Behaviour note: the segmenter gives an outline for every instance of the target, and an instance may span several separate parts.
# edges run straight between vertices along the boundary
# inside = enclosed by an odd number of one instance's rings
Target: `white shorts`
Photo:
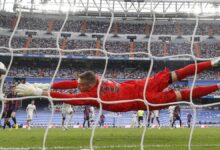
[[[137,123],[137,119],[136,118],[132,118],[132,124],[136,124]]]
[[[154,110],[151,114],[151,118],[158,117],[159,118],[160,117],[159,110]]]
[[[63,111],[62,112],[62,116],[65,117],[68,115],[70,115],[70,113],[73,113],[73,110],[71,109]]]
[[[32,120],[33,118],[33,114],[27,114],[27,118],[28,120]]]
[[[90,120],[94,120],[93,121],[95,120],[95,116],[96,115],[92,114],[91,113]]]
[[[173,121],[173,115],[169,115],[170,120]]]

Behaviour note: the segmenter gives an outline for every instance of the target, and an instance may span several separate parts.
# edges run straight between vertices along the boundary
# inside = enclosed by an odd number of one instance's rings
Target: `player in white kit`
[[[27,127],[30,131],[31,127],[31,123],[33,119],[33,114],[34,112],[37,118],[37,116],[35,102],[36,101],[32,100],[30,105],[29,103],[26,109],[27,115]]]
[[[171,105],[173,106],[169,106],[168,110],[169,112],[170,126],[171,128],[172,126],[173,121],[173,117],[175,106],[176,105]]]
[[[71,105],[69,104],[63,103],[62,110],[62,126],[63,130],[67,130],[68,126],[69,125],[71,120],[73,116],[73,111],[74,111]],[[68,118],[68,121],[67,121],[65,126],[65,122],[66,118]]]
[[[90,124],[93,126],[95,122],[95,110],[93,106],[91,106],[90,109]]]
[[[137,124],[137,112],[135,112],[137,111],[133,112],[132,116],[131,127],[132,128],[134,128]]]
[[[160,123],[159,119],[160,115],[160,111],[158,110],[154,110],[152,111],[151,112],[151,116],[150,114],[151,121],[151,125],[153,128],[153,123],[155,117],[158,125],[157,127],[160,129]]]

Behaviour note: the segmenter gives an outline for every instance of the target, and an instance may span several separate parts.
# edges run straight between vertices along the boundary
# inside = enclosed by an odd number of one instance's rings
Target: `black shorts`
[[[143,116],[139,116],[138,119],[138,121],[143,121]]]
[[[175,115],[174,120],[180,120],[180,116],[176,116]]]
[[[89,120],[90,119],[89,116],[88,117],[84,117],[84,120]]]
[[[12,111],[7,111],[6,113],[6,117],[4,118],[10,118],[12,113]]]

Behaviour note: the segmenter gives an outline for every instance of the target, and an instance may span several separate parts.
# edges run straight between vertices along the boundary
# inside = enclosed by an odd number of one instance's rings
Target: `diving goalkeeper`
[[[195,69],[195,64],[190,64],[178,70],[172,71],[166,68],[158,73],[154,75],[149,78],[147,87],[146,92],[146,98],[148,102],[155,104],[161,104],[180,101],[189,101],[190,97],[190,89],[185,89],[177,91],[172,90],[164,91],[164,89],[174,82],[179,81],[189,76],[194,75]],[[100,81],[99,77],[95,75],[95,73],[91,71],[88,71],[83,73],[79,76],[78,80],[74,80],[58,82],[53,83],[51,87],[53,89],[65,89],[78,88],[81,92],[77,94],[69,94],[51,91],[49,95],[53,98],[75,98],[75,100],[64,100],[63,102],[73,105],[89,105],[99,107],[99,103],[94,100],[90,100],[89,98],[97,98],[98,85]],[[111,80],[103,80],[100,90],[100,97],[102,101],[109,102],[113,102],[123,100],[144,99],[143,92],[144,94],[144,87],[146,79],[140,80],[132,80],[119,83]],[[42,89],[46,89],[50,86],[38,84],[21,84],[16,87],[16,91],[18,95],[25,96],[48,96],[49,92]],[[136,101],[134,102],[128,102],[124,103],[110,104],[102,103],[103,109],[110,111],[117,112],[121,112],[141,110],[146,110],[146,106],[144,102]],[[215,85],[205,86],[200,86],[193,89],[192,98],[198,98],[204,96],[220,89],[220,83]],[[205,70],[220,64],[220,57],[212,60],[203,62],[197,64],[198,72],[199,73]],[[168,107],[168,106],[150,106],[150,110],[157,110]],[[77,98],[87,98],[89,99],[83,100],[77,100]]]

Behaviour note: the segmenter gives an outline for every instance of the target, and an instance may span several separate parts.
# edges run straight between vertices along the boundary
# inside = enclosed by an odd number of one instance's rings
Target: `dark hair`
[[[96,76],[94,72],[92,71],[87,71],[79,75],[79,77],[82,81],[83,80],[89,84],[93,84],[96,83]]]

